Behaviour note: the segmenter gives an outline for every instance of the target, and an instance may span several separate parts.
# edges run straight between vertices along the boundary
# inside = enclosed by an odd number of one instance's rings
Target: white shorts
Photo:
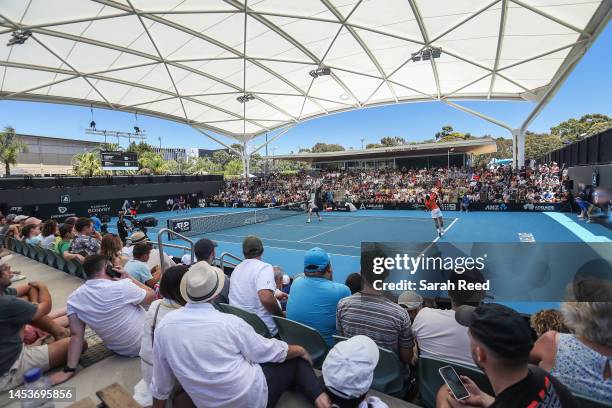
[[[431,216],[433,219],[442,217],[442,213],[440,209],[438,208],[431,210]]]
[[[49,371],[49,362],[48,347],[47,345],[37,346],[26,346],[24,345],[19,356],[12,366],[9,371],[0,376],[0,392],[6,391],[12,388],[15,388],[23,383],[23,375],[29,370],[33,368],[40,368],[44,372]]]

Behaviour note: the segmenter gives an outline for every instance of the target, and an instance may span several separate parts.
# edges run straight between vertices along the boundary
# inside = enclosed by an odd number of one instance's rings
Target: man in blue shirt
[[[150,270],[147,263],[149,259],[152,248],[149,243],[139,243],[135,245],[132,253],[133,259],[127,262],[124,268],[129,275],[136,280],[152,288],[155,287],[161,277],[161,269],[157,266]]]
[[[95,214],[90,217],[90,218],[93,223],[93,227],[96,232],[100,232],[101,231],[102,223],[100,218]]]
[[[304,276],[295,280],[292,285],[290,294],[286,309],[287,313],[287,318],[301,323],[318,330],[329,345],[333,346],[334,342],[332,336],[336,334],[336,311],[338,302],[342,299],[351,295],[349,288],[343,284],[333,282],[333,272],[329,255],[320,248],[316,247],[307,251],[304,258]]]

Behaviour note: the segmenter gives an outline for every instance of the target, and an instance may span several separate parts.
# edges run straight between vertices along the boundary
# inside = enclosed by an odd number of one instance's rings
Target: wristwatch
[[[63,370],[64,373],[72,373],[76,372],[76,368],[72,368],[67,365],[66,365]]]

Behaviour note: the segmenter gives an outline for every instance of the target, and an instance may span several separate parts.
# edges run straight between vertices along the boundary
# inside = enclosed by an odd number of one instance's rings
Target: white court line
[[[331,244],[319,242],[299,241],[283,239],[269,238],[269,237],[258,235],[262,240],[266,240],[282,242],[293,243],[304,243],[325,246],[331,246],[347,248],[353,248],[360,249],[362,246],[347,245],[335,244]],[[242,235],[226,234],[214,232],[210,235],[215,235],[228,237],[243,238],[246,236]]]
[[[265,248],[270,248],[283,250],[290,251],[305,252],[305,250],[301,249],[297,249],[281,247],[277,247],[273,246],[265,245]],[[360,255],[351,255],[343,254],[331,253],[327,253],[330,255],[348,257],[360,258]],[[231,242],[229,241],[213,240],[220,243],[233,244],[240,244],[240,242]],[[288,242],[293,242],[295,243],[297,241],[290,241]],[[319,244],[322,245],[326,245],[324,244]]]
[[[441,236],[437,236],[422,252],[417,258],[419,258],[423,257],[426,252],[436,243],[439,241],[440,237]],[[444,235],[458,220],[456,217],[446,229],[444,229]]]
[[[364,221],[364,219],[366,219],[366,217],[362,217],[365,218],[360,220],[354,222],[337,227],[309,237],[307,237],[301,240],[300,240],[296,242],[301,242],[306,241],[319,236],[347,227],[358,223]]]

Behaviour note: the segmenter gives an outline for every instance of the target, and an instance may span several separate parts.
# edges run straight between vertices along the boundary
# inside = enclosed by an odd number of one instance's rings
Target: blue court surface
[[[359,271],[361,242],[411,242],[422,243],[424,248],[438,239],[430,213],[422,211],[380,210],[364,210],[351,213],[322,213],[323,221],[319,222],[314,216],[309,224],[305,213],[301,213],[285,218],[223,230],[203,235],[191,237],[194,241],[205,236],[219,243],[217,255],[226,252],[242,257],[241,241],[247,235],[257,235],[263,240],[265,248],[263,260],[272,264],[282,266],[287,274],[291,276],[302,272],[304,251],[315,246],[321,247],[331,254],[334,281],[343,282],[350,273]],[[575,214],[563,213],[479,212],[463,213],[447,211],[444,215],[445,234],[440,242],[519,242],[526,239],[534,242],[612,242],[612,231],[599,224],[589,224],[578,220]],[[180,212],[165,212],[142,215],[153,216],[159,220],[159,227],[149,229],[148,234],[155,241],[159,229],[165,227],[167,219],[248,211],[253,209],[209,208],[199,208]],[[522,302],[514,307],[524,312],[538,310],[547,305]],[[185,252],[175,248],[168,248],[168,253],[180,257]],[[117,219],[113,219],[110,225],[113,231]]]

